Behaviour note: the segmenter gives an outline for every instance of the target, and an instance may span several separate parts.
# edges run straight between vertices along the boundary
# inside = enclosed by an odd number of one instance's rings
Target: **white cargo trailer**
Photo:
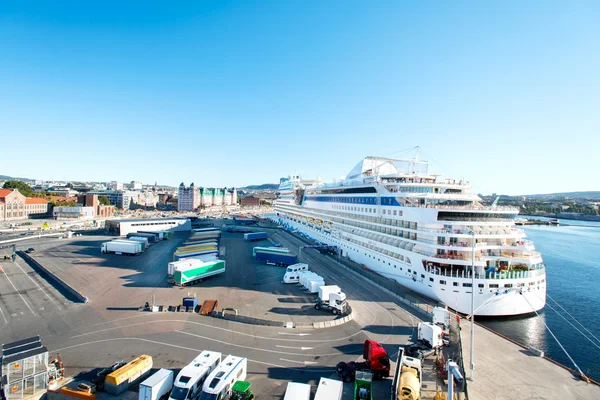
[[[310,279],[308,284],[307,289],[309,293],[318,293],[319,291],[319,287],[326,285],[322,277],[317,277],[313,279]]]
[[[293,382],[289,382],[286,389],[285,395],[283,400],[310,400],[311,389],[311,385],[302,383]]]
[[[310,280],[314,280],[316,278],[321,278],[319,275],[313,272],[314,273],[302,275],[300,278],[300,283],[304,288],[308,288],[308,283]]]
[[[142,244],[138,242],[128,242],[113,241],[109,242],[105,242],[101,244],[101,249],[102,253],[113,253],[118,254],[137,255],[142,252]]]
[[[343,382],[331,379],[321,377],[314,399],[315,400],[341,400],[342,396],[343,388]]]
[[[173,371],[166,369],[161,369],[139,385],[139,400],[158,400],[170,392],[173,386]]]
[[[150,242],[148,238],[149,237],[137,236],[131,236],[127,239],[137,241],[144,243],[146,246],[146,247],[150,246]]]
[[[171,277],[173,276],[175,268],[177,267],[182,268],[191,268],[196,267],[204,263],[202,261],[195,258],[187,258],[185,259],[184,259],[168,263],[168,276]]]

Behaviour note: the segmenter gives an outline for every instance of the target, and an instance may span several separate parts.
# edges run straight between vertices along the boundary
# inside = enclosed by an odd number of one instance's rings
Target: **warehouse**
[[[115,234],[120,236],[124,236],[130,233],[134,233],[140,231],[191,231],[191,223],[189,219],[185,218],[159,218],[157,219],[123,219],[106,221],[106,231],[111,234]]]

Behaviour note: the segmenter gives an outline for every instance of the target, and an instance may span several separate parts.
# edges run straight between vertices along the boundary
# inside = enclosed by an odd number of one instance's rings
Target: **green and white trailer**
[[[163,240],[167,240],[172,239],[172,237],[173,233],[170,231],[161,231],[163,235]]]
[[[180,286],[188,285],[199,282],[208,277],[222,273],[224,273],[226,268],[226,264],[224,260],[216,260],[212,261],[208,261],[196,266],[174,266],[173,277],[175,285]]]

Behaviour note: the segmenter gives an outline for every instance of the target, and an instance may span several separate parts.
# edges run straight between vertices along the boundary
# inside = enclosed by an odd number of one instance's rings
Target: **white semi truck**
[[[113,241],[109,242],[105,242],[101,244],[101,251],[106,254],[109,253],[131,255],[139,255],[142,251],[142,244],[138,242],[130,242]]]
[[[322,310],[331,311],[335,315],[345,313],[347,310],[347,305],[346,296],[337,285],[330,285],[326,286],[319,286],[318,291],[319,297],[315,306],[315,310]]]

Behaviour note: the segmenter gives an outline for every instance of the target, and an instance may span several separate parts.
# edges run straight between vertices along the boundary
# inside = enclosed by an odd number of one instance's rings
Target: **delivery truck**
[[[300,271],[308,271],[308,264],[302,263],[297,263],[287,267],[286,272],[283,278],[283,283],[299,283]]]
[[[110,241],[112,242],[105,242],[101,244],[101,252],[107,254],[112,253],[116,254],[135,255],[139,255],[142,251],[142,243],[130,241],[132,242]]]
[[[171,389],[172,391],[174,377],[173,371],[166,369],[160,369],[154,374],[139,385],[139,393],[138,400],[160,400],[170,393]]]
[[[297,263],[297,256],[292,254],[280,254],[268,252],[256,251],[256,259],[262,261],[266,261],[264,262],[269,265],[284,266],[288,266]]]
[[[334,315],[346,313],[347,309],[347,305],[346,296],[337,285],[328,285],[326,286],[320,286],[318,289],[318,299],[315,305],[315,310],[322,310],[331,311]]]
[[[205,278],[226,272],[226,264],[224,260],[215,260],[217,261],[205,262],[191,267],[179,266],[174,266],[173,277],[175,285],[180,286],[184,286],[200,282]]]
[[[157,239],[155,235],[151,234],[137,232],[135,233],[129,233],[127,234],[127,238],[129,238],[133,236],[143,237],[147,237],[149,242],[152,243],[158,242],[157,241]]]
[[[267,232],[253,232],[249,233],[245,233],[244,236],[244,240],[247,241],[256,241],[265,240],[269,237],[268,236]]]

